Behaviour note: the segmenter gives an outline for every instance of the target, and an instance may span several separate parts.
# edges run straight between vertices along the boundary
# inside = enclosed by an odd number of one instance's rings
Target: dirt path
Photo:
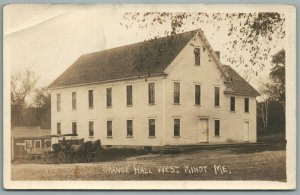
[[[26,164],[12,165],[12,179],[15,180],[259,180],[282,181],[286,181],[286,165],[285,161],[286,157],[284,150],[274,151],[267,151],[251,153],[241,153],[236,151],[221,149],[223,150],[203,151],[196,151],[185,153],[169,155],[155,154],[144,155],[126,158],[118,161],[102,162],[86,164]]]

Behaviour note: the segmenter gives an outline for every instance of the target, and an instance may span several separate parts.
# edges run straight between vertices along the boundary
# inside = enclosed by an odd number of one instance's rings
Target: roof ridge
[[[86,55],[100,53],[100,52],[109,51],[116,49],[121,49],[119,48],[126,47],[140,44],[144,43],[143,44],[149,43],[149,42],[158,40],[163,39],[169,38],[181,35],[195,32],[195,33],[199,31],[199,30],[201,31],[200,27],[199,29],[197,29],[189,31],[179,33],[172,35],[169,36],[169,35],[161,37],[154,38],[147,40],[142,41],[128,44],[115,47],[105,49],[89,53],[83,54],[79,57],[82,57]]]

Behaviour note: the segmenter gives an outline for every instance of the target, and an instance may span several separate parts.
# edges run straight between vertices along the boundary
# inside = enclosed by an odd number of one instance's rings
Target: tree
[[[192,26],[193,29],[208,26],[216,31],[224,32],[224,36],[229,36],[229,41],[225,43],[227,50],[226,62],[238,67],[243,66],[251,71],[252,74],[257,76],[258,73],[264,69],[266,62],[268,62],[269,54],[272,48],[277,46],[275,40],[282,40],[285,36],[285,19],[284,15],[277,12],[266,12],[244,13],[210,13],[166,12],[147,12],[143,13],[135,12],[130,12],[123,15],[124,21],[125,22],[119,23],[127,29],[133,27],[143,30],[151,27],[158,27],[153,30],[160,29],[158,25],[166,24],[169,26],[169,30],[164,31],[164,36],[173,35],[184,31]],[[157,34],[152,38],[157,39],[159,32],[152,32],[152,34]],[[214,37],[214,33],[213,32],[210,36]]]
[[[26,69],[28,70],[17,72],[11,76],[11,121],[13,125],[18,125],[22,123],[24,119],[23,117],[24,111],[23,113],[25,106],[26,108],[26,99],[33,90],[36,84],[38,79],[33,71]]]
[[[278,52],[272,57],[272,66],[270,74],[270,79],[271,79],[273,83],[270,90],[271,90],[272,98],[272,100],[277,101],[282,104],[284,112],[285,114],[285,50],[283,49]]]
[[[267,131],[268,129],[269,122],[268,118],[269,114],[270,94],[271,83],[267,82],[261,82],[259,87],[259,91],[261,95],[260,94],[261,101],[258,107],[261,113],[261,116],[263,123],[264,130]]]
[[[41,127],[49,128],[50,127],[51,119],[51,98],[50,93],[47,87],[43,86],[45,87],[39,87],[34,90],[33,105],[35,109],[37,121]]]

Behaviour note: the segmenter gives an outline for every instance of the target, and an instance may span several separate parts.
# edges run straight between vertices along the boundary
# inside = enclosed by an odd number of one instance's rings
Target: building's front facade
[[[78,60],[50,86],[51,92],[52,134],[65,134],[69,133],[78,134],[78,138],[84,138],[88,140],[101,139],[102,145],[133,146],[149,146],[180,145],[206,143],[256,142],[256,97],[258,93],[232,69],[228,66],[222,65],[201,31],[193,31],[172,37],[167,37],[150,42],[151,52],[150,59],[141,58],[145,71],[136,71],[137,56],[128,57],[128,52],[136,53],[141,46],[145,47],[146,43],[141,43],[104,51],[83,56]]]

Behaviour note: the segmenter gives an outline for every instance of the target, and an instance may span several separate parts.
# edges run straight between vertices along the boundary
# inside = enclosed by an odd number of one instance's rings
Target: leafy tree
[[[261,95],[260,94],[261,101],[258,105],[258,109],[260,110],[264,129],[266,131],[268,130],[269,122],[269,112],[270,98],[271,94],[270,93],[270,89],[272,85],[271,83],[266,81],[267,82],[261,82],[258,89]]]
[[[270,77],[273,83],[271,89],[270,88],[272,95],[272,99],[281,103],[285,113],[285,50],[283,49],[278,52],[272,57],[272,63],[273,67],[271,68]]]
[[[24,70],[26,71],[22,71],[18,72],[11,76],[11,121],[13,125],[18,125],[24,122],[24,109],[27,105],[26,99],[30,94],[33,90],[38,80],[34,72],[30,70]]]
[[[35,109],[36,117],[36,118],[38,122],[41,127],[50,128],[51,118],[51,98],[49,90],[48,91],[47,87],[39,87],[34,90],[35,93],[33,99],[33,105]]]
[[[224,36],[229,36],[229,41],[224,44],[228,51],[225,57],[227,62],[238,67],[243,66],[250,70],[253,75],[257,75],[260,71],[264,69],[265,65],[268,60],[271,49],[276,47],[276,40],[282,40],[285,36],[285,18],[283,14],[276,12],[237,13],[209,13],[165,12],[147,12],[143,13],[135,12],[130,12],[123,15],[124,20],[125,21],[119,24],[126,28],[137,27],[142,30],[151,28],[160,30],[159,25],[165,24],[169,26],[169,30],[164,31],[164,36],[171,35],[186,31],[189,28],[193,27],[193,29],[207,27],[213,28],[217,31],[224,32]],[[159,33],[154,31],[151,35],[155,35],[153,39],[157,38]],[[210,36],[213,38],[214,34],[213,32]]]

